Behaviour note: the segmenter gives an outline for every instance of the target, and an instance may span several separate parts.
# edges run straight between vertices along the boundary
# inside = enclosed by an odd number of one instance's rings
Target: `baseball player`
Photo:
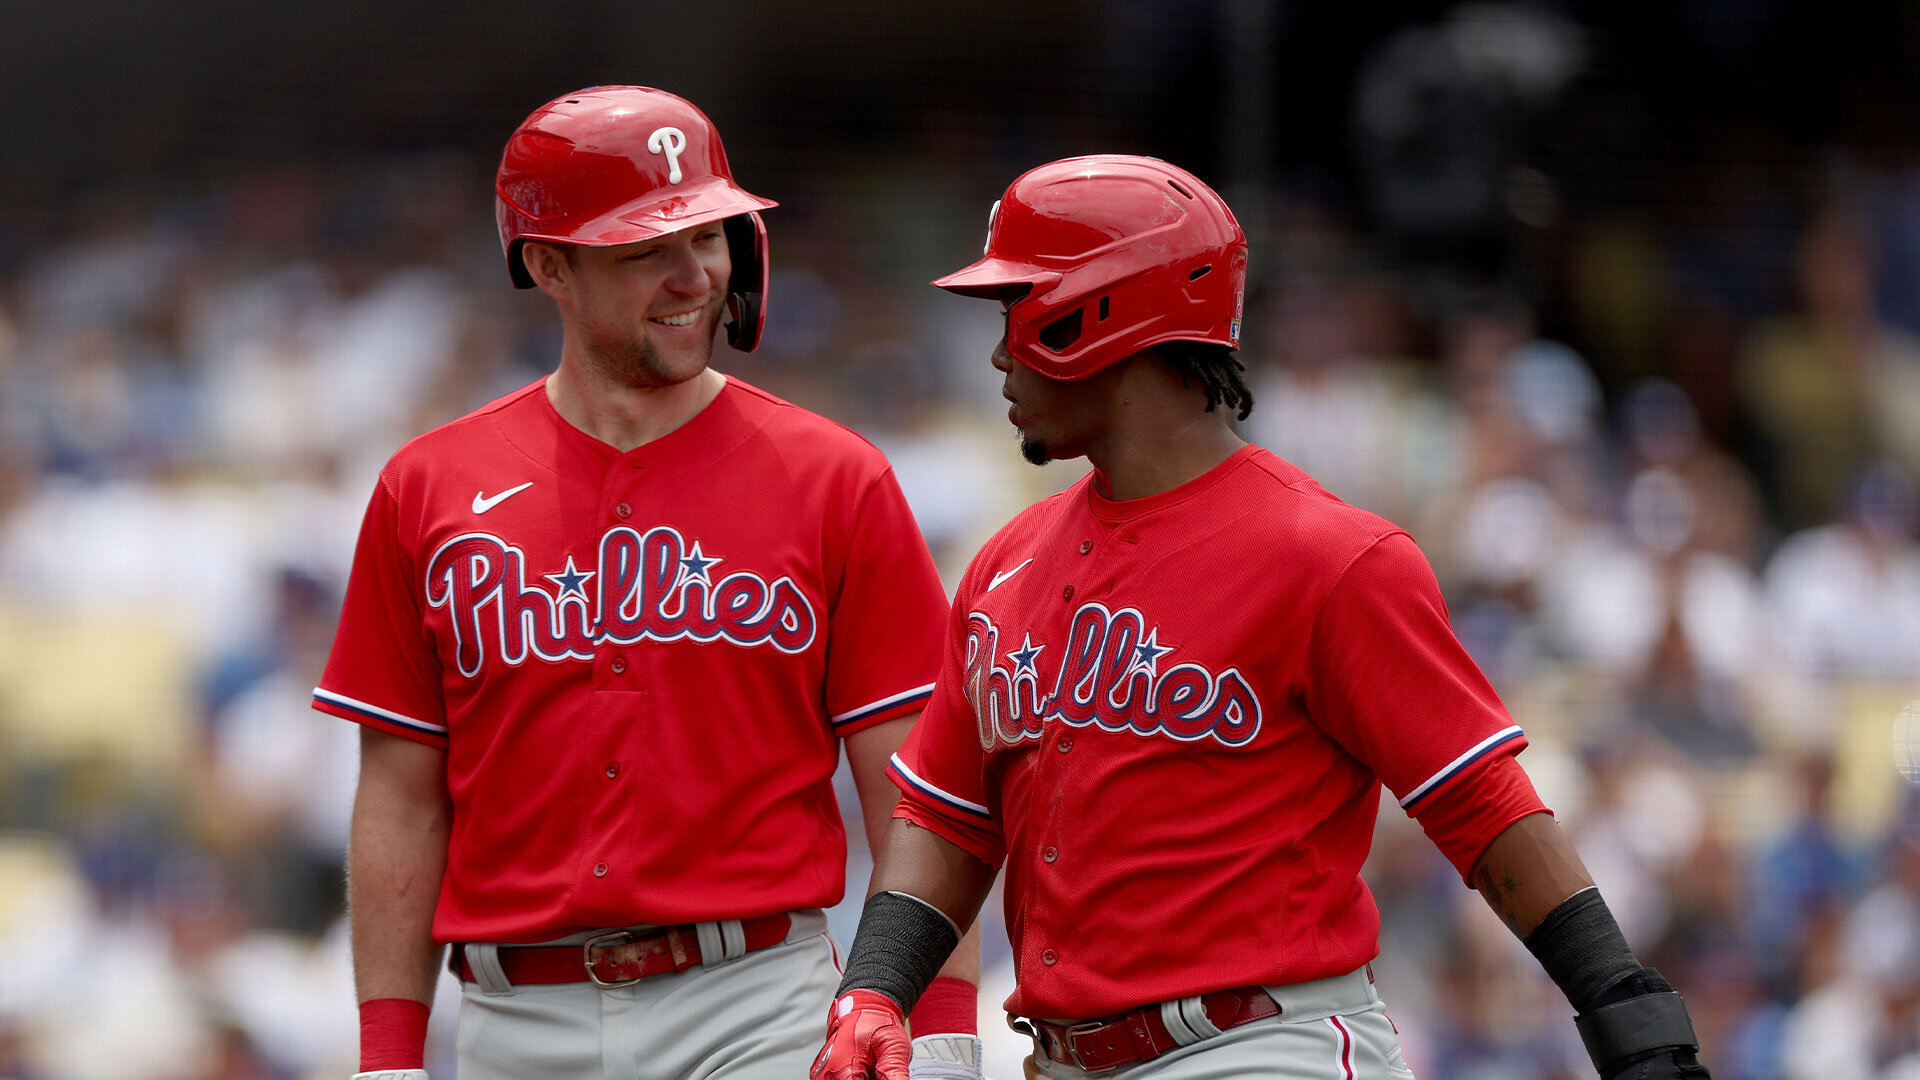
[[[1706,1078],[1683,1003],[1659,975],[1638,965],[1581,864],[1513,758],[1526,741],[1452,634],[1435,580],[1408,534],[1327,494],[1295,466],[1237,439],[1225,414],[1252,410],[1237,359],[1247,242],[1225,202],[1189,173],[1153,158],[1102,156],[1057,161],[1019,177],[994,209],[985,258],[934,284],[1004,305],[1006,333],[994,356],[1029,461],[1086,456],[1094,469],[1083,482],[1024,511],[983,547],[957,590],[937,691],[890,769],[903,793],[812,1076],[899,1078],[908,1051],[901,1020],[976,914],[997,868],[1005,864],[1006,919],[1018,970],[1009,1021],[1035,1040],[1028,1074],[1069,1079],[1118,1071],[1138,1080],[1271,1076],[1382,1080],[1410,1076],[1372,980],[1379,915],[1361,875],[1383,783],[1526,943],[1577,1009],[1579,1030],[1602,1078]]]
[[[422,1080],[424,1029],[443,943],[463,987],[457,1062],[461,1078],[756,1078],[804,1072],[840,971],[821,910],[844,893],[846,839],[830,781],[844,743],[871,835],[883,831],[897,797],[884,768],[931,691],[946,600],[924,543],[882,454],[850,432],[708,367],[721,320],[735,349],[755,347],[768,279],[764,200],[736,186],[713,124],[689,102],[652,88],[599,87],[564,96],[536,110],[509,139],[496,181],[499,230],[514,285],[539,288],[557,303],[565,337],[555,373],[405,445],[384,469],[366,514],[338,633],[314,707],[364,726],[349,862],[350,921],[362,1033],[361,1080]],[[918,1075],[978,1077],[973,956],[956,959],[916,1016]]]

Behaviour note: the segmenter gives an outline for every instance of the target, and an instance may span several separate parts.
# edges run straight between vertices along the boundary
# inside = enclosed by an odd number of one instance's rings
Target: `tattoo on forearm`
[[[1522,885],[1510,870],[1505,870],[1497,881],[1491,868],[1482,866],[1478,875],[1478,888],[1495,912],[1499,914],[1512,933],[1520,934],[1520,922],[1505,902],[1506,898],[1517,896]]]

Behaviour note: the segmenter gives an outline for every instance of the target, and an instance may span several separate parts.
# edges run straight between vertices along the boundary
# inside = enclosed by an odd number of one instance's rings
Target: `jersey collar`
[[[1089,508],[1094,517],[1105,521],[1118,522],[1135,519],[1176,506],[1214,487],[1240,466],[1262,451],[1259,447],[1250,444],[1243,446],[1207,472],[1173,489],[1137,499],[1114,500],[1101,496],[1094,481],[1096,473],[1090,473],[1085,481]]]

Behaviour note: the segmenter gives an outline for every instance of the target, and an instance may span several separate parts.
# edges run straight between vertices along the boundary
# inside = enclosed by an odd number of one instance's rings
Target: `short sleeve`
[[[1005,837],[984,792],[985,752],[981,746],[975,714],[965,692],[968,623],[965,604],[956,601],[949,619],[938,681],[924,711],[889,766],[889,776],[903,793],[893,815],[930,830],[996,869],[1005,858]],[[968,582],[963,581],[959,596],[968,597]]]
[[[1382,537],[1353,561],[1331,591],[1315,623],[1309,650],[1307,709],[1319,727],[1375,772],[1409,814],[1418,815],[1422,803],[1497,755],[1516,754],[1526,742],[1492,688],[1452,632],[1438,585],[1423,555],[1407,534],[1396,532]]]
[[[384,474],[370,501],[358,541],[339,625],[320,685],[314,691],[313,708],[424,744],[445,748],[447,731],[439,661],[420,606],[422,584],[414,580],[411,561],[399,537],[397,504]]]
[[[1472,770],[1472,774],[1421,803],[1415,815],[1432,842],[1446,856],[1467,887],[1473,887],[1470,874],[1492,842],[1511,825],[1534,813],[1552,813],[1540,799],[1520,763],[1509,755],[1489,754],[1484,765]]]
[[[838,591],[829,614],[826,695],[828,713],[837,735],[843,736],[919,710],[932,693],[939,663],[940,635],[947,613],[946,597],[928,548],[890,469],[869,485],[855,520]]]

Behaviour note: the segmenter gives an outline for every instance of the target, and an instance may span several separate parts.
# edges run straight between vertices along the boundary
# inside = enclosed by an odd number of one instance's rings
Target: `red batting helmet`
[[[598,247],[631,243],[722,220],[734,264],[728,293],[728,340],[735,348],[749,352],[757,345],[764,319],[764,300],[769,274],[766,231],[758,211],[778,204],[746,192],[734,183],[717,129],[697,107],[672,93],[637,86],[599,86],[555,98],[530,115],[508,140],[496,178],[496,216],[510,275],[517,288],[533,287],[520,250],[527,239]]]
[[[1186,171],[1157,159],[1126,154],[1070,158],[1041,166],[1016,179],[993,209],[984,259],[932,283],[962,295],[1010,300],[1007,334],[1009,352],[1033,370],[1058,380],[1079,379],[1153,345],[1179,339],[1238,347],[1247,255],[1246,237],[1228,206],[1213,190]]]

